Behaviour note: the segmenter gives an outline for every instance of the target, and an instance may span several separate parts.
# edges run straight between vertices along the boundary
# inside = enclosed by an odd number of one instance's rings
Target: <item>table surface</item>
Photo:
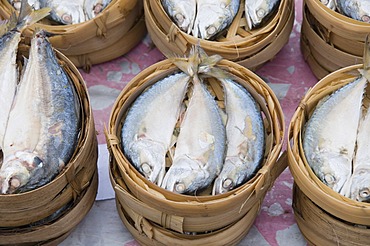
[[[85,218],[61,245],[123,245],[127,246],[138,245],[121,221],[115,207],[114,193],[109,180],[108,171],[108,154],[103,129],[108,123],[110,113],[114,102],[121,91],[129,81],[143,69],[165,58],[153,44],[148,34],[135,48],[123,56],[109,62],[93,66],[90,72],[86,73],[80,70],[88,88],[95,121],[99,146],[99,158],[98,162],[99,176],[99,185],[97,199],[92,208]],[[302,18],[302,0],[295,0],[295,22],[289,41],[274,59],[255,72],[266,81],[276,94],[283,110],[287,129],[291,118],[297,106],[307,90],[318,81],[314,76],[304,59],[300,50],[300,34]],[[293,179],[288,167],[279,177],[270,191],[266,195],[259,214],[247,236],[238,245],[307,245],[295,221],[292,206],[292,193]],[[286,149],[286,137],[283,150]]]

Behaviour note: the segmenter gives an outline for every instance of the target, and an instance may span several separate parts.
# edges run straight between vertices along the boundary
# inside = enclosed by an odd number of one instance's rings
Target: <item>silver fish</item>
[[[29,52],[29,59],[21,79],[9,117],[8,126],[5,134],[3,151],[4,161],[0,171],[0,183],[1,193],[24,192],[41,186],[52,180],[68,162],[74,152],[77,143],[80,125],[80,105],[74,87],[65,71],[59,64],[51,45],[42,30],[34,35]]]
[[[366,0],[335,0],[336,6],[339,12],[353,19],[364,22],[370,23],[370,1]]]
[[[227,150],[224,164],[221,172],[215,180],[212,193],[215,195],[226,192],[242,184],[253,176],[260,165],[264,154],[264,128],[260,108],[254,99],[246,89],[230,79],[221,79],[224,90],[227,119],[226,128],[227,146]]]
[[[351,175],[352,167],[352,161],[354,153],[358,126],[364,90],[367,82],[366,78],[362,76],[336,91],[329,96],[321,100],[306,124],[303,139],[303,146],[306,158],[308,163],[320,180],[335,191],[340,193],[344,184],[348,181]]]
[[[110,0],[85,0],[83,6],[86,14],[86,18],[87,20],[95,18],[98,14],[102,12],[109,4],[112,1]]]
[[[42,8],[47,7],[51,8],[50,17],[53,20],[59,23],[60,24],[68,25],[69,24],[76,24],[84,22],[87,20],[85,15],[83,6],[84,0],[67,1],[63,0],[40,0],[40,4]]]
[[[0,71],[2,71],[0,74],[0,103],[1,107],[0,116],[0,149],[3,149],[3,140],[7,125],[9,113],[12,105],[16,90],[16,87],[18,83],[18,70],[16,61],[18,46],[21,39],[21,33],[23,29],[43,18],[47,15],[49,10],[45,9],[33,12],[29,6],[23,5],[25,6],[17,19],[14,13],[8,23],[5,23],[0,26],[1,31],[0,44]]]
[[[129,110],[123,125],[121,134],[122,138],[122,145],[124,152],[129,158],[134,166],[149,180],[154,183],[161,184],[165,173],[165,155],[171,145],[172,134],[179,116],[182,103],[190,80],[189,76],[181,72],[169,76],[157,82],[146,91],[139,96],[135,101],[133,105]]]
[[[280,4],[280,0],[245,0],[245,15],[247,22],[249,30],[251,30],[260,26]]]
[[[190,34],[191,30],[192,30],[196,14],[196,0],[161,0],[161,3],[164,9],[168,15],[176,24],[181,30],[189,34]]]
[[[206,88],[196,75],[193,76],[193,92],[180,127],[180,132],[177,140],[173,163],[166,174],[162,184],[162,188],[178,193],[194,194],[210,185],[221,170],[224,158],[226,136],[225,135],[225,129],[216,103]]]
[[[238,11],[240,4],[240,0],[205,0],[201,1],[197,1],[197,12],[192,33],[193,36],[199,38],[208,40],[213,38],[219,34],[227,28],[232,22]]]
[[[356,153],[353,162],[353,172],[349,181],[345,184],[343,194],[351,199],[356,200],[362,202],[370,202],[370,150],[370,140],[369,136],[370,130],[370,112],[368,109],[365,115],[361,119],[358,130],[356,149]]]
[[[329,8],[333,10],[337,9],[336,8],[335,1],[333,0],[320,0],[321,2],[322,3]]]

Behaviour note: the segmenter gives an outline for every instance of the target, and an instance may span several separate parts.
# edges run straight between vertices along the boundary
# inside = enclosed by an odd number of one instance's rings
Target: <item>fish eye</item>
[[[183,15],[179,13],[178,12],[175,16],[175,19],[179,22],[177,23],[182,24],[183,23],[185,19],[184,15]]]
[[[224,189],[231,189],[233,187],[234,183],[232,180],[233,179],[228,178],[224,180],[222,186]]]
[[[174,190],[178,193],[182,193],[184,192],[186,188],[184,183],[180,182],[179,182],[175,184]]]
[[[261,18],[265,16],[265,10],[261,8],[257,10],[257,15],[260,19]]]
[[[67,24],[71,24],[72,22],[72,16],[68,14],[67,15],[66,13],[62,15],[61,18],[63,22]]]
[[[366,198],[370,195],[370,191],[369,188],[363,188],[365,189],[361,189],[359,193],[360,197],[362,198]]]
[[[330,185],[334,184],[336,180],[334,176],[330,174],[326,174],[324,177],[324,182],[325,180],[326,184]]]
[[[141,164],[141,168],[142,172],[146,175],[150,175],[152,171],[152,167],[147,163],[145,162]]]
[[[367,15],[365,15],[361,17],[362,21],[365,22],[370,23],[370,17]]]
[[[96,4],[93,8],[93,11],[95,15],[100,14],[98,13],[102,12],[103,8],[103,5],[100,3]]]
[[[206,30],[208,35],[212,35],[216,33],[217,30],[215,26],[212,25],[208,27],[207,28]]]

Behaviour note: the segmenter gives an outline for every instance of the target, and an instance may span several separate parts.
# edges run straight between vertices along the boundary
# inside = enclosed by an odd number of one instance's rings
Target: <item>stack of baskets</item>
[[[136,0],[112,0],[110,4],[104,9],[102,13],[92,19],[82,23],[70,25],[56,25],[45,19],[34,25],[24,32],[25,36],[31,37],[35,29],[43,29],[53,34],[55,34],[49,39],[53,46],[69,58],[75,66],[83,68],[88,71],[92,65],[105,62],[116,58],[126,53],[139,43],[146,33],[146,29],[143,14],[143,10],[142,1]],[[4,19],[8,19],[14,8],[9,4],[7,0],[0,0],[0,16]]]
[[[252,179],[236,189],[220,195],[206,195],[192,196],[179,194],[163,189],[149,181],[137,171],[122,152],[120,135],[123,121],[128,109],[136,98],[147,88],[155,82],[179,69],[169,60],[165,60],[151,66],[144,70],[131,80],[118,97],[113,107],[109,124],[109,128],[106,133],[108,146],[110,153],[110,168],[111,182],[115,191],[117,208],[121,219],[137,241],[144,245],[235,245],[247,234],[259,212],[263,200],[267,192],[272,186],[275,180],[286,167],[286,162],[276,162],[281,150],[284,133],[284,117],[277,98],[267,84],[251,71],[233,62],[225,60],[219,61],[218,66],[236,76],[238,83],[247,88],[260,105],[263,113],[266,132],[266,148],[262,167]],[[223,100],[220,96],[216,96],[216,100]]]
[[[94,123],[86,87],[82,78],[75,66],[60,52],[56,51],[57,57],[69,76],[75,87],[81,106],[81,127],[78,144],[74,153],[70,161],[57,177],[47,184],[39,188],[27,192],[16,194],[0,195],[0,245],[55,245],[65,239],[89,211],[95,200],[98,185],[97,160],[98,155],[97,142]],[[22,45],[18,48],[21,56],[27,57],[29,46]]]
[[[302,133],[307,120],[320,100],[346,84],[354,80],[359,74],[358,70],[363,65],[354,65],[339,70],[330,74],[316,84],[306,95],[302,100],[290,123],[288,135],[288,154],[289,166],[295,182],[293,198],[293,206],[297,223],[302,233],[309,243],[313,245],[369,245],[368,241],[370,234],[370,203],[358,202],[343,196],[331,189],[318,179],[305,159],[302,144]]]
[[[352,19],[330,9],[321,3],[320,0],[304,0],[303,9],[303,15],[301,35],[301,50],[306,60],[315,76],[320,79],[328,74],[341,68],[357,64],[363,63],[363,54],[365,38],[370,31],[370,24]]]
[[[144,4],[145,20],[149,35],[158,49],[167,57],[172,57],[176,54],[182,56],[189,53],[191,47],[199,42],[202,48],[209,54],[219,54],[224,58],[238,63],[241,65],[253,70],[259,67],[273,58],[283,47],[288,42],[294,21],[294,0],[281,0],[280,6],[274,16],[262,27],[249,32],[246,28],[247,24],[244,11],[244,1],[241,1],[239,11],[231,25],[225,34],[213,41],[201,40],[185,33],[179,29],[168,16],[162,6],[160,0],[144,0]]]

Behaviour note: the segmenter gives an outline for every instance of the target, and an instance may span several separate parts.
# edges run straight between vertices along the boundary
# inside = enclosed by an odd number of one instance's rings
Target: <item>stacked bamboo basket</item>
[[[124,224],[139,243],[145,245],[235,245],[247,234],[259,212],[263,200],[267,192],[272,186],[275,180],[286,167],[286,162],[282,161],[277,162],[281,150],[284,133],[284,117],[277,98],[267,84],[251,71],[231,61],[223,60],[217,65],[234,75],[238,83],[247,88],[259,104],[264,115],[264,121],[266,132],[266,148],[262,167],[252,179],[236,189],[220,195],[205,195],[193,196],[177,194],[161,188],[149,181],[137,171],[122,152],[120,136],[122,125],[126,112],[133,102],[146,88],[162,78],[178,70],[176,66],[169,60],[164,60],[153,65],[144,70],[129,82],[116,100],[110,117],[109,128],[106,133],[108,147],[110,154],[110,172],[111,182],[115,191],[117,209]],[[223,95],[217,92],[217,82],[210,81],[211,87],[216,96],[216,100],[223,100]],[[218,90],[222,90],[219,84]]]
[[[320,181],[306,161],[302,144],[302,133],[307,120],[320,100],[346,84],[354,80],[359,74],[358,70],[363,65],[353,65],[333,72],[318,82],[304,97],[292,118],[288,132],[288,157],[290,170],[294,178],[295,184],[293,198],[293,207],[297,223],[302,233],[308,242],[313,245],[369,245],[368,241],[370,234],[370,203],[358,202],[343,196],[333,190]],[[366,93],[365,101],[369,99],[370,91],[369,86]]]
[[[55,245],[64,240],[77,225],[86,215],[94,203],[97,192],[98,183],[97,160],[98,155],[97,142],[93,117],[86,86],[84,81],[79,72],[72,62],[61,53],[55,50],[60,63],[67,73],[75,87],[81,106],[81,128],[78,143],[75,151],[71,159],[64,169],[49,183],[41,187],[27,192],[16,194],[0,195],[0,245]],[[19,61],[28,56],[29,45],[21,44],[19,47]]]
[[[149,35],[158,49],[167,57],[172,57],[176,54],[182,56],[189,53],[191,47],[199,42],[202,47],[209,55],[218,54],[224,58],[238,63],[241,65],[253,70],[274,58],[288,41],[295,20],[294,0],[282,0],[277,11],[271,19],[264,25],[260,28],[250,31],[246,29],[247,24],[244,11],[244,1],[241,1],[239,11],[231,25],[225,34],[212,41],[199,39],[187,34],[178,28],[168,16],[162,6],[160,0],[144,0],[144,6],[145,20]]]
[[[57,25],[45,19],[37,23],[24,31],[24,36],[32,37],[35,29],[43,29],[54,35],[49,39],[53,46],[69,58],[75,66],[84,68],[88,72],[92,65],[102,63],[119,57],[129,51],[140,42],[146,33],[146,29],[143,14],[143,5],[141,0],[112,0],[110,4],[98,15],[92,19],[82,23],[70,25]],[[10,15],[14,9],[6,0],[0,0],[0,16],[4,19],[9,19]]]
[[[301,35],[301,49],[305,59],[316,77],[320,79],[332,72],[344,67],[363,63],[363,53],[366,34],[370,33],[370,24],[352,19],[330,9],[321,3],[320,0],[304,0],[303,7],[303,15]]]

